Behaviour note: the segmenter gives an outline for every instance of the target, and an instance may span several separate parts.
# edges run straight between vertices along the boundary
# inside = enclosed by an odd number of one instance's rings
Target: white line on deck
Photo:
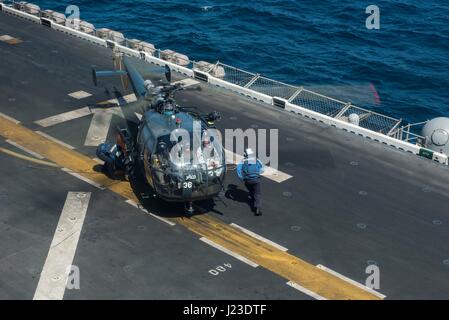
[[[187,87],[199,84],[200,82],[190,78],[188,78],[178,81],[172,83],[172,85],[179,84],[180,84],[184,87]]]
[[[99,108],[91,109],[91,111],[94,115],[91,122],[86,138],[85,142],[85,146],[97,146],[102,143],[106,141],[110,127],[113,115],[115,115],[124,118],[123,110],[119,107],[115,107],[111,108],[103,109]]]
[[[137,101],[137,96],[136,98],[135,94],[131,94],[118,98],[112,99],[98,103],[97,104],[97,105],[108,104],[116,104],[120,106],[125,104]]]
[[[43,127],[49,127],[58,124],[62,123],[79,118],[90,115],[91,113],[90,109],[88,107],[84,107],[79,109],[63,113],[43,119],[36,121],[35,123]]]
[[[134,207],[155,218],[171,226],[175,226],[176,224],[168,220],[158,216],[154,214],[149,212],[144,208],[135,202],[131,200],[127,200],[126,203]]]
[[[286,284],[301,292],[317,300],[328,300],[314,292],[309,290],[298,284],[292,281],[290,281]]]
[[[42,160],[45,159],[43,156],[22,146],[13,141],[8,139],[6,142],[23,151],[38,159]]]
[[[316,267],[333,275],[357,287],[378,297],[382,299],[386,299],[386,295],[384,295],[374,290],[343,275],[335,271],[320,264],[319,263]]]
[[[12,37],[8,35],[3,35],[1,36],[0,37],[0,41],[13,45],[17,44],[22,43],[22,40],[21,40],[17,38]]]
[[[259,266],[259,265],[248,259],[232,251],[227,249],[220,245],[204,237],[203,236],[200,240],[221,251],[251,266],[255,268]]]
[[[91,195],[90,193],[74,192],[69,192],[66,199],[48,254],[40,276],[39,282],[34,295],[34,300],[62,300],[64,295],[67,284],[68,276],[72,264],[87,211]]]
[[[16,124],[20,124],[21,122],[7,115],[0,112],[0,117],[2,117],[6,119],[11,121],[12,122]]]
[[[229,224],[250,236],[259,240],[284,252],[288,251],[288,249],[278,244],[259,235],[234,223]]]
[[[1,36],[0,37],[0,41],[9,41],[14,39],[14,38],[8,35],[3,35]]]
[[[292,178],[292,176],[288,174],[270,167],[266,166],[265,171],[262,175],[263,176],[278,183],[281,183],[291,178]],[[226,162],[226,163],[231,164],[236,164],[236,165],[242,161],[243,157],[243,156],[239,155],[228,150],[225,150]]]
[[[62,146],[71,150],[73,150],[76,148],[66,143],[51,136],[43,132],[39,131],[34,131],[38,134]]]
[[[69,94],[67,94],[71,97],[79,100],[82,99],[92,96],[93,95],[89,93],[84,91],[76,91],[78,92],[74,92]]]
[[[112,113],[107,111],[103,111],[97,110],[94,114],[87,134],[85,142],[85,146],[97,146],[102,143],[106,141],[112,119]]]
[[[86,178],[79,174],[71,170],[66,168],[62,168],[61,170],[77,178],[78,179],[83,181],[101,190],[105,190],[105,187],[87,178]]]

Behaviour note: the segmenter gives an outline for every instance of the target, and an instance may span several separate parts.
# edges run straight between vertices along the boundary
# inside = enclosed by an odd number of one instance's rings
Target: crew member
[[[245,149],[244,158],[242,161],[237,167],[237,172],[240,179],[244,181],[245,185],[249,192],[251,200],[252,207],[256,216],[262,216],[261,207],[261,196],[260,175],[264,172],[264,167],[261,161],[257,159],[252,149]]]
[[[104,161],[103,170],[111,177],[115,176],[116,171],[121,170],[126,170],[125,160],[125,156],[121,146],[118,144],[107,143],[103,143],[98,146],[96,153],[98,158]]]
[[[215,147],[212,142],[211,138],[206,134],[203,137],[201,146],[197,150],[197,160],[200,165],[205,165],[208,171],[209,176],[213,177],[214,176],[219,176],[223,173],[223,168],[218,169],[221,165],[221,155]]]
[[[157,153],[152,155],[152,165],[155,170],[155,174],[157,178],[159,183],[165,185],[166,183],[164,171],[166,167],[167,156],[168,152],[167,150],[167,146],[164,142],[160,142],[157,147]]]

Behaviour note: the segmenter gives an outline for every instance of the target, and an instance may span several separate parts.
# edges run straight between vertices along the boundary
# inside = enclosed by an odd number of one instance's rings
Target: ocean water
[[[112,1],[56,0],[34,0],[43,9],[52,9],[63,12],[68,5],[80,6],[81,19],[89,21],[99,27],[105,27],[121,31],[129,38],[136,38],[153,43],[159,49],[170,49],[186,54],[193,60],[219,61],[284,82],[309,88],[375,111],[411,122],[423,121],[438,116],[449,116],[449,2],[441,0],[378,0],[369,2],[340,0],[267,0],[247,1],[225,0],[219,1],[197,0],[116,0]],[[365,25],[366,18],[365,7],[375,3],[380,9],[380,30],[368,30]]]

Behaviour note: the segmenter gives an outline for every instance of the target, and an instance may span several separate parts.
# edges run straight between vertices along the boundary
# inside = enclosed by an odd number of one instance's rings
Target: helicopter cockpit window
[[[214,177],[221,176],[224,170],[223,166],[225,159],[222,145],[212,136],[203,135],[201,145],[196,151],[196,160],[199,166],[204,168],[207,172],[209,176]]]
[[[178,142],[170,141],[170,135],[159,137],[158,141],[156,153],[164,162],[176,168],[180,168],[190,164],[190,149],[191,151],[190,143],[187,141],[183,142],[180,138]]]
[[[167,180],[165,177],[165,172],[169,167],[169,163],[167,159],[168,148],[165,142],[159,142],[156,147],[156,151],[151,155],[150,164],[157,182],[162,185],[167,185]]]

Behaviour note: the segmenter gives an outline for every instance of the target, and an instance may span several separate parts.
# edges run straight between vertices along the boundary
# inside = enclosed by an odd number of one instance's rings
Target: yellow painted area
[[[199,235],[205,237],[222,246],[252,261],[289,281],[292,281],[328,299],[336,299],[340,300],[349,299],[379,299],[378,297],[320,269],[309,263],[288,253],[282,251],[248,235],[233,227],[209,215],[207,214],[190,218],[176,218],[172,220]],[[97,173],[93,169],[98,163],[86,156],[62,146],[22,126],[4,118],[0,117],[0,135],[12,140],[29,149],[40,154],[61,167],[68,168],[126,198],[137,202],[138,200],[127,182],[111,180],[101,173]]]

